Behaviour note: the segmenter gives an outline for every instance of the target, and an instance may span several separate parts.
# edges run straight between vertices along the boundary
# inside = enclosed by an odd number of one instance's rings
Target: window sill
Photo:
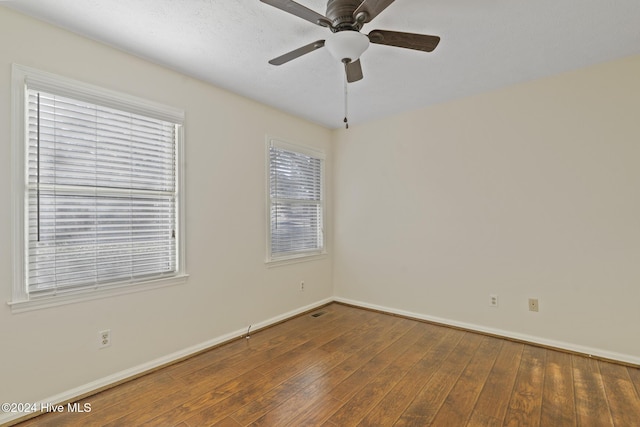
[[[98,299],[120,295],[128,294],[166,287],[185,284],[188,278],[188,274],[183,274],[177,276],[139,283],[140,284],[126,284],[113,286],[101,289],[91,289],[67,292],[56,295],[51,295],[36,297],[26,300],[8,302],[13,314],[59,306]]]
[[[288,256],[289,257],[274,258],[266,260],[265,263],[269,268],[311,261],[321,260],[327,257],[327,252],[322,252],[320,253],[308,254]]]

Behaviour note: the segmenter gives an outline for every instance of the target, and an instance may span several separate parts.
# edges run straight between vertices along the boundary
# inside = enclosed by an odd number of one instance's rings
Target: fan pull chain
[[[344,106],[345,118],[344,116],[345,129],[349,129],[348,118],[348,83],[346,74],[345,73],[344,82]]]

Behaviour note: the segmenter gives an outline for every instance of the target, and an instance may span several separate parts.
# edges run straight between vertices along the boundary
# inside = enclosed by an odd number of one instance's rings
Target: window
[[[19,242],[19,273],[14,281],[13,304],[41,300],[68,299],[79,294],[95,296],[108,291],[142,285],[159,284],[184,275],[184,254],[182,242],[180,156],[183,113],[178,111],[20,66],[14,66],[15,129],[14,139],[17,170],[14,175],[19,200],[14,220],[21,235],[13,238]]]
[[[324,175],[324,155],[316,151],[274,140],[269,140],[268,147],[269,168],[268,185],[268,211],[269,219],[268,252],[267,261],[274,261],[312,256],[324,253],[324,235],[323,231],[324,211],[323,183]]]

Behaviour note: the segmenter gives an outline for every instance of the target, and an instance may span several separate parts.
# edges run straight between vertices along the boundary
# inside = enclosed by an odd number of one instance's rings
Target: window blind
[[[316,253],[323,250],[322,159],[305,154],[285,149],[272,144],[269,149],[270,155],[270,179],[271,257],[292,256],[309,253]]]
[[[176,144],[177,124],[33,89],[27,88],[27,224],[27,286],[29,294],[40,294],[87,287],[97,287],[134,282],[173,275],[177,270],[177,246],[176,242],[177,214],[176,172],[177,150]]]

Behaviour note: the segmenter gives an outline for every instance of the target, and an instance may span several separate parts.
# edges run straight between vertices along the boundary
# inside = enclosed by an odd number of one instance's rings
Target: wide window
[[[158,282],[184,274],[184,261],[181,249],[179,161],[182,114],[147,102],[65,80],[17,66],[14,70],[14,80],[18,87],[14,95],[21,98],[22,116],[16,124],[24,129],[19,142],[24,169],[21,173],[22,272],[14,293],[14,302],[84,293]]]
[[[268,147],[269,169],[268,184],[269,216],[268,261],[274,261],[314,256],[324,252],[324,234],[323,230],[324,212],[323,182],[324,178],[324,155],[320,152],[275,140],[269,140]]]

